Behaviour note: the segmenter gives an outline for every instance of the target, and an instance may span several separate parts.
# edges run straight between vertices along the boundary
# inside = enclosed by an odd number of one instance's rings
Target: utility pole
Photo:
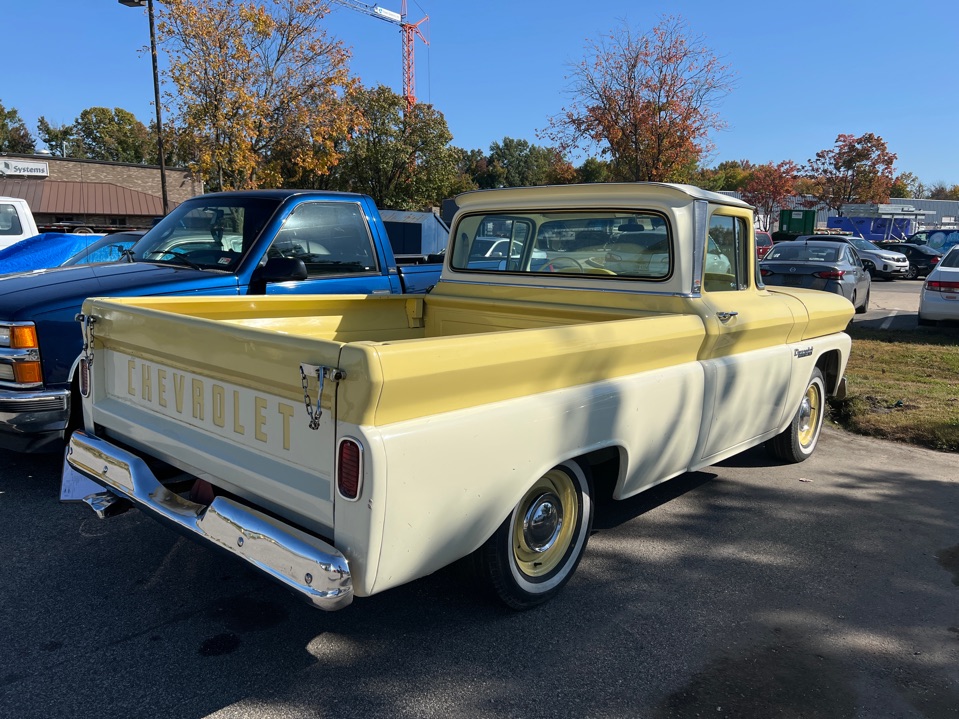
[[[157,143],[161,184],[161,197],[164,216],[169,213],[169,207],[163,135],[163,130],[161,109],[157,51],[155,35],[154,8],[153,0],[117,0],[121,4],[128,7],[147,7],[148,11],[152,66],[156,115]]]

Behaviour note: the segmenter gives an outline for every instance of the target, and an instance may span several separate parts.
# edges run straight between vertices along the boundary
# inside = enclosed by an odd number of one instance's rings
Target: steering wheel
[[[549,272],[561,272],[567,269],[571,269],[578,272],[583,273],[586,271],[582,264],[573,257],[558,256],[551,259],[544,265],[543,270]]]
[[[617,275],[618,273],[610,269],[605,266],[606,262],[620,260],[620,257],[608,252],[606,256],[600,257],[591,257],[585,260],[584,265],[584,272],[588,274],[599,275]]]

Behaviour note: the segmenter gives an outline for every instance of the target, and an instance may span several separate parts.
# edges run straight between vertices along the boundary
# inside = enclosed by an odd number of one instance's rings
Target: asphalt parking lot
[[[626,502],[600,501],[595,529],[580,570],[556,600],[529,613],[511,613],[485,600],[451,569],[329,614],[311,609],[229,557],[212,553],[134,511],[103,522],[83,505],[58,503],[59,457],[0,454],[0,716],[5,717],[538,717],[959,718],[959,486],[955,456],[856,436],[827,427],[816,455],[802,465],[775,465],[759,447],[704,471],[684,475]],[[872,311],[856,322],[908,321],[910,296],[921,283],[876,283]]]
[[[918,328],[919,296],[923,281],[919,280],[889,280],[873,279],[871,289],[870,306],[868,312],[854,317],[854,325],[877,329],[893,330]]]

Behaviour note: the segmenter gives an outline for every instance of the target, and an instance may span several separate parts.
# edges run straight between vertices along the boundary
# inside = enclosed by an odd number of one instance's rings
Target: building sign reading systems
[[[0,175],[33,176],[49,177],[48,162],[42,162],[19,160],[4,160],[0,162]]]

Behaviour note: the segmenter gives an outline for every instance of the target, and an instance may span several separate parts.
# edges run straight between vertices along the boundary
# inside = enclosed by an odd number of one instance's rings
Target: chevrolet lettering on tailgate
[[[278,456],[289,453],[293,444],[293,435],[308,432],[307,420],[302,417],[296,422],[297,406],[274,396],[257,393],[236,385],[150,362],[120,353],[112,353],[109,395],[120,401],[126,401],[200,428],[228,440],[239,441],[251,438],[263,443],[265,451]]]

